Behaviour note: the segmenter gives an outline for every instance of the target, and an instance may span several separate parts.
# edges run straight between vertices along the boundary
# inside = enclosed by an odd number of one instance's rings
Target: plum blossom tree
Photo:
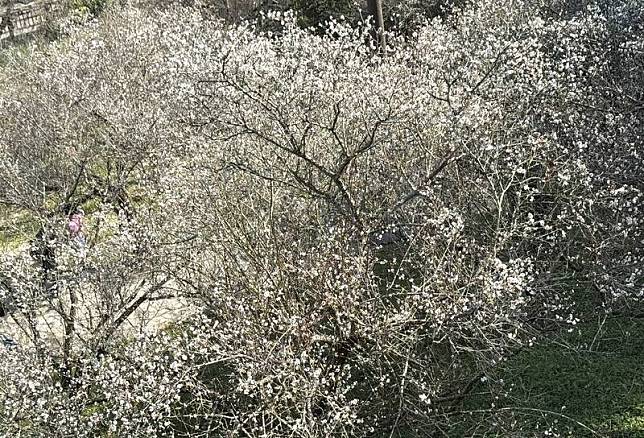
[[[425,23],[412,39],[391,33],[388,56],[381,57],[366,44],[372,28],[332,21],[321,35],[298,27],[292,13],[269,13],[280,34],[208,20],[197,9],[176,7],[152,12],[126,6],[110,8],[100,20],[69,29],[65,38],[25,54],[8,54],[9,64],[0,74],[0,131],[0,206],[31,216],[42,232],[32,245],[3,255],[0,286],[19,343],[0,350],[0,430],[8,435],[61,436],[428,436],[451,430],[460,405],[484,375],[552,324],[576,324],[574,290],[596,295],[607,308],[630,308],[642,298],[642,104],[644,44],[641,6],[628,0],[570,11],[551,1],[479,0],[446,18]],[[189,304],[190,312],[183,319],[154,325],[143,311],[142,330],[133,321],[150,303],[173,298]],[[86,209],[88,248],[83,256],[63,233],[67,214],[80,205]]]

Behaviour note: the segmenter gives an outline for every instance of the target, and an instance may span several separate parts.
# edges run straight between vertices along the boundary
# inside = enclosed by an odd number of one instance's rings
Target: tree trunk
[[[372,32],[372,36],[378,48],[380,54],[386,54],[386,39],[384,33],[385,29],[384,27],[384,23],[382,5],[382,0],[368,0],[368,14],[372,17],[372,21],[374,28]]]

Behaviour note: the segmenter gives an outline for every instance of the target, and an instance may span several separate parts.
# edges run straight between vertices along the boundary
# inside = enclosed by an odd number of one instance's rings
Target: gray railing
[[[40,0],[28,1],[10,0],[3,2],[0,0],[0,41],[32,33],[39,29],[46,21],[48,15],[59,7],[59,2],[52,0]]]

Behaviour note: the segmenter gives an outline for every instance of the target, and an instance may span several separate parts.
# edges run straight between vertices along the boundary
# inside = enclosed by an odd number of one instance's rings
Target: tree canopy
[[[580,289],[611,311],[641,304],[644,280],[643,170],[644,98],[644,9],[637,0],[577,3],[554,0],[477,0],[419,24],[413,32],[389,31],[386,57],[373,48],[370,24],[331,19],[319,32],[303,26],[296,13],[275,11],[264,14],[271,26],[220,21],[194,5],[153,8],[125,4],[108,6],[97,18],[79,25],[63,24],[57,41],[4,50],[0,81],[0,209],[31,224],[26,243],[3,253],[0,262],[0,298],[16,345],[0,349],[0,433],[10,436],[299,436],[434,436],[454,426],[461,404],[481,378],[554,325],[574,326],[578,321],[576,297]],[[81,249],[64,229],[70,213],[84,209],[87,244]],[[151,312],[162,302],[180,303],[182,310],[161,323]],[[317,2],[302,6],[320,21]]]

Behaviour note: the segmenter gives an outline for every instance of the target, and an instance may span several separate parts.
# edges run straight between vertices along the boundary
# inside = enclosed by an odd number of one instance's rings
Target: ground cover
[[[502,365],[491,375],[485,377],[475,390],[476,395],[464,402],[462,413],[467,412],[463,434],[476,435],[477,426],[493,412],[507,413],[508,423],[497,428],[498,436],[542,436],[546,435],[563,436],[644,437],[644,319],[634,311],[604,317],[598,311],[593,322],[590,315],[572,331],[565,330],[552,334],[539,345],[522,351]]]

